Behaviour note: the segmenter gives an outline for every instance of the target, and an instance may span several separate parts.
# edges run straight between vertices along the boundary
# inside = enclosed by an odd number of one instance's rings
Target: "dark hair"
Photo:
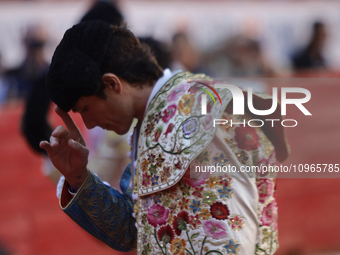
[[[148,83],[152,85],[163,75],[163,71],[158,64],[148,45],[142,43],[135,37],[131,31],[127,29],[126,24],[123,24],[119,26],[113,26],[112,24],[113,33],[106,51],[101,70],[103,74],[106,73],[112,73],[132,84]]]
[[[140,37],[138,38],[141,43],[147,44],[150,48],[157,61],[157,62],[162,69],[169,68],[172,61],[172,57],[171,50],[170,46],[166,43],[158,40],[151,37]]]
[[[99,20],[104,21],[110,24],[117,25],[121,24],[123,21],[123,16],[118,8],[114,2],[111,2],[99,0],[93,5],[81,19],[80,22],[83,22],[93,20]]]
[[[109,72],[114,74],[135,86],[147,83],[152,86],[163,74],[162,70],[147,45],[141,44],[131,31],[127,29],[125,24],[120,26],[114,26],[101,21],[90,21],[77,24],[67,31],[54,53],[46,81],[47,88],[52,100],[62,109],[67,112],[74,107],[81,96],[88,96],[97,95],[103,99],[103,92],[102,75]]]

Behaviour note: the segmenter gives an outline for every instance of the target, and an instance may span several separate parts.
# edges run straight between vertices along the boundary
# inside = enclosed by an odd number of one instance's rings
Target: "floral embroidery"
[[[199,212],[199,216],[204,220],[206,220],[209,219],[211,217],[210,210],[205,208],[203,209],[202,210],[200,214]]]
[[[179,102],[178,106],[178,110],[180,114],[184,114],[186,116],[191,113],[191,108],[193,107],[194,103],[195,100],[193,95],[187,94],[185,95],[183,95]]]
[[[148,156],[148,160],[150,163],[154,163],[155,161],[156,155],[150,154]]]
[[[276,230],[277,228],[277,221],[276,216],[277,218],[277,211],[276,202],[274,201],[272,202],[266,206],[263,210],[261,219],[263,226],[270,226],[273,224],[274,229]]]
[[[163,107],[164,109],[164,107],[166,103],[166,101],[164,100],[157,106],[156,111],[160,111]]]
[[[153,200],[155,204],[161,203],[161,199],[162,195],[161,193],[157,193],[153,196]]]
[[[183,182],[179,183],[181,184],[180,188],[182,192],[183,196],[189,196],[190,194],[190,188],[192,188],[185,183],[181,183]]]
[[[141,221],[144,226],[147,222],[147,214],[143,214],[141,217]]]
[[[172,124],[169,124],[167,129],[165,133],[164,132],[165,138],[167,138],[167,135],[172,132],[173,128],[175,127],[174,124],[170,123]]]
[[[217,198],[215,194],[211,191],[210,192],[204,193],[203,194],[204,197],[203,202],[208,204],[209,205],[217,200]]]
[[[233,190],[224,186],[223,189],[219,189],[218,191],[220,194],[220,198],[226,197],[227,198],[231,198],[233,194]]]
[[[144,226],[144,229],[145,233],[150,234],[151,232],[151,227],[147,222]]]
[[[155,115],[154,120],[157,124],[159,121],[162,117],[162,113],[160,112],[156,114]]]
[[[210,176],[209,180],[206,181],[206,185],[207,184],[209,188],[213,188],[218,182],[218,178],[216,177],[212,177]]]
[[[197,131],[197,124],[198,124],[197,120],[192,118],[192,119],[187,120],[189,121],[184,122],[182,128],[184,135],[188,136],[189,135]]]
[[[188,89],[190,85],[188,84],[184,84],[182,85],[177,88],[169,95],[168,94],[167,101],[167,102],[171,102],[179,99]]]
[[[193,202],[190,206],[190,207],[193,211],[193,213],[196,213],[196,211],[201,211],[200,205],[201,201],[197,201],[197,203],[193,198]]]
[[[232,179],[230,178],[222,178],[219,183],[221,185],[227,187],[227,188],[232,186]]]
[[[227,245],[223,247],[227,249],[227,253],[230,254],[238,254],[239,251],[241,247],[237,242],[232,239],[227,241]]]
[[[170,249],[171,252],[175,255],[183,255],[186,253],[184,253],[186,245],[186,243],[184,239],[182,239],[176,238],[172,243]]]
[[[188,168],[188,169],[183,177],[183,182],[184,182],[190,186],[193,187],[195,187],[203,185],[209,177],[209,172],[203,172],[197,171],[199,172],[190,171],[190,168]]]
[[[190,224],[191,222],[190,228],[195,229],[197,229],[202,223],[199,219],[199,215],[197,214],[195,215],[191,215],[190,218]]]
[[[144,132],[145,132],[146,136],[149,136],[152,132],[155,126],[155,123],[153,122],[149,123],[148,123],[146,128]]]
[[[174,164],[175,168],[177,169],[181,169],[182,168],[182,164],[181,161],[178,161],[178,162]]]
[[[193,197],[194,196],[198,196],[196,197],[202,198],[202,194],[204,187],[195,187],[195,191],[192,192]]]
[[[159,176],[153,175],[153,177],[151,179],[151,184],[152,186],[157,185],[158,185],[158,182]]]
[[[149,161],[148,163],[147,159],[144,159],[142,163],[141,164],[143,173],[144,171],[145,173],[148,169]]]
[[[232,230],[237,231],[242,230],[245,224],[244,225],[244,220],[242,216],[236,215],[232,215],[231,217],[230,215],[229,222],[229,226],[231,226]]]
[[[160,171],[160,175],[161,179],[162,182],[166,182],[171,175],[170,171],[170,167],[168,167],[164,166],[163,169],[163,171]]]
[[[244,126],[246,127],[236,127],[235,130],[235,142],[236,140],[238,146],[240,149],[244,149],[247,151],[254,150],[258,148],[260,144],[259,142],[260,138],[256,131],[256,129],[248,126]]]
[[[162,226],[157,232],[158,240],[163,242],[164,244],[171,243],[173,241],[174,237],[174,233],[171,227],[167,224],[166,226]]]
[[[155,142],[158,142],[158,140],[162,132],[163,128],[163,126],[161,126],[157,128],[155,134],[155,140],[154,138]]]
[[[229,211],[228,207],[220,202],[215,202],[217,203],[212,204],[210,208],[211,215],[216,219],[221,220],[223,220],[227,219],[229,215]]]
[[[153,122],[154,120],[155,114],[153,114],[155,113],[151,114],[148,116],[148,120],[146,121],[150,122]]]
[[[237,153],[237,157],[240,162],[244,165],[246,165],[249,159],[248,155],[245,153],[246,152],[242,150],[241,153]]]
[[[184,197],[182,197],[182,199],[179,203],[180,209],[182,210],[186,209],[187,210],[188,209],[189,199],[187,199]]]
[[[189,216],[187,212],[185,211],[183,211],[178,214],[178,215],[174,217],[173,226],[174,229],[176,234],[179,236],[180,236],[183,230],[187,230],[187,225],[189,222]]]
[[[150,175],[157,174],[157,171],[156,164],[151,164],[149,168]]]
[[[227,228],[226,224],[222,221],[217,220],[213,219],[212,219],[205,221],[203,224],[203,228],[207,236],[211,237],[215,239],[220,239],[228,236],[227,232]]]
[[[156,165],[157,167],[161,167],[163,163],[165,160],[162,156],[162,154],[159,154],[157,159],[156,160]]]
[[[142,236],[142,240],[143,244],[147,243],[148,241],[148,235],[147,234],[143,234]]]
[[[177,208],[177,203],[173,202],[169,205],[169,208],[172,214],[173,213],[174,213]]]
[[[149,242],[147,245],[143,245],[143,248],[142,255],[151,255],[151,251],[152,251],[150,247],[150,246]]]
[[[226,163],[230,160],[227,158],[221,153],[220,156],[216,157],[213,157],[215,167],[218,166],[225,166],[225,162]]]
[[[142,183],[144,186],[148,186],[150,184],[150,180],[151,176],[147,173],[143,173],[143,179]]]
[[[174,104],[169,106],[167,106],[169,107],[165,110],[163,112],[164,116],[163,114],[162,120],[164,123],[168,123],[169,120],[175,115],[177,107],[178,106]]]
[[[181,86],[180,79],[168,84],[171,91],[167,94],[163,87],[152,104],[154,108],[147,115],[148,122],[143,121],[142,132],[149,130],[147,141],[141,139],[138,148],[141,152],[138,169],[140,170],[138,179],[143,193],[149,194],[140,197],[139,208],[142,212],[138,216],[139,231],[138,242],[138,252],[145,254],[214,254],[238,254],[242,245],[229,237],[230,230],[239,231],[245,226],[245,219],[240,215],[230,215],[233,203],[229,203],[233,198],[233,180],[226,174],[221,177],[214,177],[208,172],[191,173],[188,168],[181,180],[174,179],[188,162],[188,157],[199,147],[206,146],[209,139],[203,136],[189,148],[186,140],[189,136],[200,137],[212,128],[212,120],[215,115],[200,116],[199,111],[193,105],[199,106],[200,96],[185,90],[179,90],[174,94],[175,86]],[[224,140],[237,157],[242,165],[267,164],[263,160],[269,157],[271,149],[268,144],[268,152],[263,152],[263,136],[260,129],[255,129],[239,127],[237,134],[234,128],[227,126],[219,128],[225,135]],[[271,250],[271,242],[275,242],[275,232],[273,232],[273,220],[275,216],[270,219],[273,209],[267,206],[271,197],[269,187],[272,183],[272,191],[276,182],[257,181],[259,196],[258,216],[262,221],[259,227],[261,232],[266,228],[270,234],[268,240],[261,235],[259,243],[264,250],[269,254],[276,249],[275,243]],[[211,153],[213,147],[208,147],[189,164],[223,166],[231,163],[225,151],[220,150],[215,153]],[[207,107],[207,112],[211,112],[215,102],[209,100]],[[157,209],[163,212],[163,216],[152,215],[151,210]],[[238,119],[225,112],[222,118],[227,119]],[[156,191],[152,185],[158,185],[161,191]],[[246,141],[242,142],[238,139],[242,136],[246,137]],[[172,188],[162,189],[173,184]],[[213,240],[226,238],[218,242]],[[201,128],[197,127],[198,123],[202,124]],[[174,186],[172,180],[177,182]],[[261,139],[256,139],[258,134]]]
[[[161,199],[162,204],[167,207],[169,207],[169,206],[171,202],[171,200],[169,196],[165,195],[163,195]]]
[[[147,216],[149,224],[156,228],[158,224],[159,225],[164,225],[169,214],[169,209],[165,209],[165,207],[157,204],[158,205],[153,205],[153,206],[149,208],[148,212],[148,216]]]
[[[272,180],[268,179],[258,179],[257,181],[257,185],[259,196],[259,200],[262,204],[263,203],[273,194],[273,185]]]

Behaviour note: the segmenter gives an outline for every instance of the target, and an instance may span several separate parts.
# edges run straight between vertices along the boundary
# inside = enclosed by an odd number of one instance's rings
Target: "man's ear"
[[[120,94],[122,90],[122,84],[119,78],[115,75],[111,73],[106,73],[102,75],[102,80],[106,88],[106,89],[113,90],[117,93]]]

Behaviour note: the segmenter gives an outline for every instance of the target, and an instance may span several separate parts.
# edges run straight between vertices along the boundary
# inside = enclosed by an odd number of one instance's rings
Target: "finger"
[[[52,136],[55,137],[62,138],[66,138],[69,133],[64,126],[59,126],[52,132]]]
[[[72,132],[73,131],[79,131],[79,129],[78,128],[69,114],[61,109],[57,106],[56,105],[55,111],[61,118],[65,124],[68,130]]]
[[[51,143],[49,143],[46,141],[41,141],[39,145],[40,147],[40,148],[44,149],[47,153],[51,152],[52,148],[50,144]]]
[[[51,136],[50,139],[50,144],[52,148],[56,148],[59,144],[60,143],[60,139],[57,137]]]
[[[88,149],[84,146],[78,142],[77,142],[72,139],[71,138],[68,142],[68,144],[71,148],[72,149],[77,153],[77,155],[84,157],[88,157],[89,153]]]

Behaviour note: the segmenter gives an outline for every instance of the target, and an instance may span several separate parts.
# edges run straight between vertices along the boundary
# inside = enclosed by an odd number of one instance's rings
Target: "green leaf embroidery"
[[[191,238],[191,239],[195,238],[199,236],[199,233],[196,233],[192,235]]]

